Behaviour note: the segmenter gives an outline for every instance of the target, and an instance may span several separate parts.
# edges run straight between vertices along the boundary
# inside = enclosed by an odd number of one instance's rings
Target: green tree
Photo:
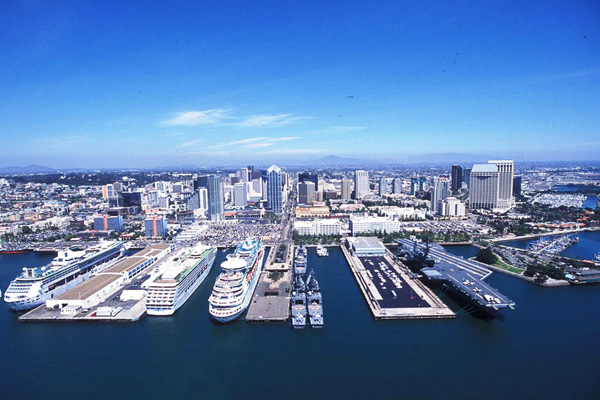
[[[479,250],[476,256],[477,261],[491,265],[495,264],[498,260],[497,256],[493,253],[490,247],[486,247]]]

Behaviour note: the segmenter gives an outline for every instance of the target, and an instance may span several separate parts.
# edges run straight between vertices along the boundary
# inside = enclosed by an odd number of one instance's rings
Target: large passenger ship
[[[222,271],[216,281],[211,295],[209,299],[209,311],[211,316],[216,320],[223,323],[231,321],[239,316],[245,311],[249,304],[257,284],[262,268],[264,253],[264,247],[258,238],[250,238],[238,246],[233,254],[229,255],[226,261],[221,264]]]
[[[171,260],[167,261],[169,264],[164,272],[155,279],[148,287],[148,293],[146,299],[147,314],[152,315],[171,315],[184,304],[205,279],[209,274],[215,260],[216,248],[203,245],[197,245],[192,248],[187,248],[175,255]]]
[[[18,276],[11,282],[4,295],[4,300],[10,308],[17,311],[26,310],[33,308],[45,303],[45,301],[61,294],[87,279],[93,272],[108,266],[107,261],[121,257],[126,250],[122,242],[112,241],[103,242],[83,250],[70,249],[66,251],[60,251],[50,264],[42,267],[30,268],[23,268],[23,273]]]

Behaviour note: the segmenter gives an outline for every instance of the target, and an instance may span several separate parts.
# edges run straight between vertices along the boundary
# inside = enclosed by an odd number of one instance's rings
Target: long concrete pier
[[[290,313],[290,291],[292,276],[292,268],[294,249],[292,244],[286,245],[285,258],[283,263],[276,261],[275,253],[277,252],[279,244],[272,247],[260,277],[246,316],[247,322],[280,323],[284,323],[289,319]]]
[[[343,244],[341,248],[362,293],[375,319],[431,319],[456,318],[455,313],[448,307],[427,287],[419,281],[410,277],[405,266],[393,259],[389,250],[385,250],[385,255],[375,256],[356,256]]]

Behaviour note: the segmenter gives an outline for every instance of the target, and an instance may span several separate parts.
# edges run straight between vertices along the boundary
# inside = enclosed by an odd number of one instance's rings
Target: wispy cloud
[[[166,120],[160,121],[160,125],[165,127],[180,126],[235,126],[243,128],[270,127],[284,126],[305,120],[312,119],[312,117],[306,116],[298,116],[290,113],[284,114],[265,114],[246,116],[237,116],[233,114],[231,110],[219,108],[200,111],[188,111],[176,113],[173,117]]]
[[[251,128],[254,127],[279,126],[289,125],[290,124],[305,120],[312,119],[312,117],[302,116],[295,116],[292,114],[286,114],[272,115],[264,114],[262,115],[254,115],[247,118],[240,122],[239,121],[239,126]]]
[[[186,142],[182,143],[179,147],[186,148],[193,147],[197,145],[203,141],[203,139],[195,139],[197,140],[193,140]]]
[[[251,138],[250,138],[239,140],[222,143],[209,146],[206,147],[209,149],[215,149],[229,147],[234,147],[238,145],[242,145],[246,144],[260,141],[265,140],[268,138],[266,137],[253,137]]]
[[[160,122],[161,125],[166,126],[189,126],[212,125],[219,124],[231,120],[232,118],[227,109],[216,108],[202,111],[189,111],[177,113],[175,117]]]
[[[300,137],[293,136],[283,137],[268,137],[262,136],[260,137],[254,137],[233,141],[207,146],[207,149],[215,149],[228,148],[233,149],[237,148],[244,149],[259,148],[270,147],[280,142],[285,142],[300,139]]]

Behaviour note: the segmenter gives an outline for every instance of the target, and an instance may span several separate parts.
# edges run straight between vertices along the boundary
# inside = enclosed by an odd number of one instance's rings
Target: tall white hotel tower
[[[510,209],[513,205],[513,188],[512,184],[514,171],[514,164],[512,160],[492,160],[485,164],[475,164],[470,174],[471,182],[469,201],[469,207],[472,209],[487,209],[495,211],[504,211]]]
[[[355,173],[355,198],[360,199],[365,196],[369,194],[369,183],[368,172],[363,170],[356,170]]]

